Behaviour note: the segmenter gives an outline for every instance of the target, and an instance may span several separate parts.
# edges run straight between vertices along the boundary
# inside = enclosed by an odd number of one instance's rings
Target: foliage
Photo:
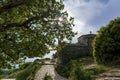
[[[10,74],[10,71],[8,70],[1,69],[0,72],[0,79],[4,78],[6,75]]]
[[[30,64],[25,68],[23,69],[16,69],[12,71],[11,72],[11,73],[3,76],[2,78],[16,78],[16,80],[34,80],[35,74],[38,69],[40,69],[41,65],[39,63],[35,62],[34,62]],[[1,77],[1,76],[0,75],[0,77]]]
[[[0,69],[0,75],[4,73],[4,71]]]
[[[26,68],[33,62],[28,62],[21,64],[19,68],[20,70],[21,68],[21,70]]]
[[[68,78],[70,74],[71,68],[69,67],[71,67],[69,63],[65,64],[61,64],[57,65],[58,66],[54,69],[58,72],[57,73],[64,77]]]
[[[59,74],[62,76],[66,77],[67,78],[71,78],[71,80],[73,76],[74,78],[77,77],[79,77],[79,73],[81,75],[85,75],[82,77],[86,76],[84,77],[89,78],[90,76],[90,72],[87,72],[83,70],[82,66],[86,66],[86,65],[94,63],[93,62],[93,61],[91,57],[82,57],[84,58],[75,59],[77,60],[72,60],[69,62],[65,64],[59,64],[56,68],[56,70],[58,73]],[[75,77],[73,75],[76,75]],[[76,72],[77,70],[78,72]],[[76,74],[78,73],[78,75]],[[73,80],[74,80],[74,79],[73,78]],[[76,80],[77,79],[75,79],[75,80]],[[88,78],[88,80],[89,80],[89,79]]]
[[[94,80],[95,76],[106,71],[111,70],[109,69],[111,68],[100,65],[94,65],[94,62],[92,57],[82,57],[84,58],[75,59],[77,60],[72,60],[68,63],[64,64],[59,64],[56,69],[56,70],[58,73],[59,74],[62,76],[67,77],[65,78],[69,78],[69,80],[89,80],[93,79]]]
[[[45,75],[44,80],[53,80],[52,77],[46,74]]]
[[[18,74],[17,73],[16,79],[19,80],[34,80],[35,74],[38,69],[40,69],[40,67],[41,67],[39,63],[34,63],[36,62],[33,63],[27,67],[27,68],[23,70]]]
[[[72,67],[73,67],[69,77],[69,80],[91,80],[90,74],[85,72],[84,70],[83,72],[83,70],[79,64],[75,61],[73,62],[72,63]]]
[[[41,59],[36,59],[35,58],[34,63],[40,63],[41,61]]]
[[[93,63],[92,66],[90,65],[87,66],[89,68],[86,68],[84,70],[85,71],[85,75],[90,76],[90,77],[92,80],[96,80],[96,79],[100,74],[107,72],[111,70],[111,67],[103,66],[103,65],[96,65],[94,64],[94,66],[93,66]],[[89,67],[88,66],[89,66]],[[88,78],[89,78],[89,77]],[[89,79],[88,79],[89,80]]]
[[[89,56],[85,57],[79,57],[81,58],[77,59],[77,64],[78,62],[80,66],[86,66],[94,63],[94,61],[93,57]]]
[[[98,31],[98,35],[95,37],[93,45],[93,55],[96,63],[106,65],[112,65],[110,64],[115,63],[119,64],[120,58],[120,31],[119,33],[120,27],[120,18],[117,18],[109,22],[109,24],[103,27]]]
[[[45,58],[45,61],[50,61],[52,59],[48,58]]]
[[[70,40],[75,34],[76,33],[72,32],[72,27],[74,26],[73,22],[73,18],[68,18],[68,16],[67,11],[63,11],[64,7],[63,2],[62,0],[58,1],[59,0],[0,0],[0,67],[4,67],[11,66],[8,64],[13,63],[19,63],[19,59],[23,57],[24,56],[26,56],[30,58],[33,57],[40,57],[47,53],[49,53],[49,48],[56,49],[56,47],[55,43],[59,41],[61,41],[61,42],[65,39],[66,39]]]
[[[55,59],[59,56],[56,55],[58,54],[56,53],[52,55],[52,58]]]
[[[107,69],[103,66],[99,66],[101,65],[97,66],[94,68],[93,67],[93,71],[92,69],[94,75],[102,73],[106,71]]]

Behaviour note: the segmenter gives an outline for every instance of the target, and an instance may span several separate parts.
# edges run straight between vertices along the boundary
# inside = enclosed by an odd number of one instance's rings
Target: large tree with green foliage
[[[55,44],[57,41],[61,41],[65,39],[66,39],[70,40],[75,34],[76,33],[72,32],[72,27],[74,26],[73,22],[73,18],[68,18],[68,15],[66,11],[63,11],[64,7],[63,2],[62,0],[58,1],[60,0],[0,0],[0,65],[1,67],[4,66],[6,67],[8,63],[14,63],[19,62],[19,59],[25,56],[30,57],[36,57],[44,55],[45,53],[49,53],[49,48],[54,48],[56,47]]]
[[[99,64],[109,65],[113,63],[118,63],[120,60],[120,18],[116,18],[116,19],[110,21],[109,24],[108,24],[100,29],[98,32],[98,33],[94,40],[93,46],[93,50],[95,62],[97,62]]]

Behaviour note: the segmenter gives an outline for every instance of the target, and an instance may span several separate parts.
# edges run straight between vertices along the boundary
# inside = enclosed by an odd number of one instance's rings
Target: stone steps
[[[120,80],[120,69],[113,69],[109,71],[98,75],[96,79],[97,80]]]

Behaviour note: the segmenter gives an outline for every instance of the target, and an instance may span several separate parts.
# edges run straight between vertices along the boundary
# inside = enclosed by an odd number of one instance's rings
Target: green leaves
[[[120,46],[119,48],[120,44],[120,31],[119,33],[120,27],[120,18],[117,18],[109,22],[109,24],[104,27],[103,27],[98,31],[98,35],[96,36],[94,40],[93,47],[94,55],[93,53],[95,61],[100,64],[109,65],[113,63],[111,62],[115,62],[119,61],[120,56],[119,52],[120,54]]]
[[[14,0],[7,0],[3,1],[3,0],[0,3],[0,53],[1,57],[0,60],[5,63],[3,64],[8,64],[8,60],[11,63],[18,62],[19,58],[21,58],[25,56],[30,57],[42,57],[44,54],[49,53],[50,50],[48,49],[52,48],[55,49],[56,47],[56,42],[60,41],[63,42],[65,38],[66,39],[71,40],[72,38],[75,34],[72,30],[73,25],[74,27],[73,20],[74,22],[73,18],[68,19],[68,13],[63,11],[64,7],[62,0],[59,1],[61,2],[54,0]],[[0,65],[2,64],[1,62]],[[21,55],[22,53],[22,57]]]

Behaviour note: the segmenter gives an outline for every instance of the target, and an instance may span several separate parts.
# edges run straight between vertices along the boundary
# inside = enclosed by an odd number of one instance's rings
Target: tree
[[[36,57],[40,56],[40,57],[47,53],[49,53],[50,49],[51,48],[55,49],[56,45],[54,44],[58,41],[62,41],[65,39],[66,39],[70,40],[75,34],[76,33],[72,32],[72,27],[74,26],[72,17],[68,18],[68,14],[67,11],[63,11],[64,7],[63,2],[62,0],[58,1],[59,0],[1,0],[0,3],[0,62],[1,60],[0,64],[1,68],[2,66],[6,67],[9,63],[14,63],[19,62],[19,59],[25,56],[30,57]]]
[[[96,63],[105,65],[109,65],[113,63],[117,63],[120,59],[120,31],[119,33],[120,27],[120,18],[117,18],[115,19],[111,21],[110,21],[108,25],[104,26],[99,30],[97,35],[94,40],[93,47],[93,52],[94,58]]]

